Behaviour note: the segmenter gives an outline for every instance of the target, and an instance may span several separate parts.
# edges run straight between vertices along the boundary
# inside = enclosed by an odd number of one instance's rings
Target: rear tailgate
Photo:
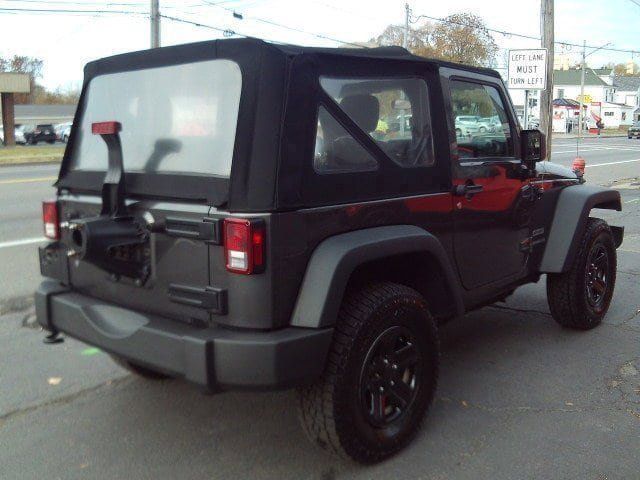
[[[208,217],[209,206],[167,202],[140,201],[128,203],[129,213],[145,222],[151,233],[144,248],[150,269],[149,276],[142,284],[134,279],[120,276],[71,255],[68,259],[69,282],[78,292],[123,306],[183,321],[188,323],[208,321],[210,312],[216,310],[214,305],[204,303],[209,282],[209,250],[217,220]],[[67,195],[60,198],[60,212],[63,223],[100,214],[101,202],[100,197]],[[66,245],[73,245],[70,229],[62,229],[61,242]],[[213,233],[208,239],[200,234],[200,223]],[[215,297],[213,290],[210,296]]]

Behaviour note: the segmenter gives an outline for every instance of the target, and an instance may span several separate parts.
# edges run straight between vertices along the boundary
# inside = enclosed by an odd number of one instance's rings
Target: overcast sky
[[[39,2],[35,0],[0,0],[0,56],[19,54],[39,57],[45,61],[43,83],[49,88],[77,86],[82,78],[82,65],[93,59],[123,52],[149,48],[148,1],[144,0],[54,0]],[[402,24],[404,20],[404,0],[210,0],[160,0],[162,14],[190,20],[244,34],[282,42],[309,45],[338,46],[338,41],[349,42],[365,41],[378,34],[390,23]],[[615,48],[640,50],[640,6],[630,0],[556,0],[555,36],[557,41],[602,45],[610,41]],[[415,16],[423,14],[435,17],[443,17],[456,12],[471,12],[481,16],[488,27],[538,37],[540,0],[450,0],[443,2],[428,0],[411,0],[410,5]],[[162,19],[162,45],[170,45],[223,37],[222,32]],[[2,11],[9,9],[63,9],[120,10],[140,12],[124,14],[61,14]],[[540,46],[538,41],[493,34],[500,48],[534,48]],[[609,62],[627,62],[631,57],[631,53],[599,52],[588,58],[593,67]],[[578,59],[579,49],[556,46],[556,53],[567,51]],[[244,14],[244,20],[234,19],[232,13],[222,7]],[[499,67],[504,64],[503,55],[498,56]],[[275,22],[293,29],[272,25],[267,22]]]

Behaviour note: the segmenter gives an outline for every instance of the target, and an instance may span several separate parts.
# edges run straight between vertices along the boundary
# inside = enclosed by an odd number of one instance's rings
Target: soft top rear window
[[[86,89],[84,110],[71,153],[71,170],[107,170],[107,148],[99,136],[91,134],[91,123],[116,120],[122,124],[121,137],[125,171],[151,173],[201,174],[229,177],[234,148],[242,81],[240,69],[237,63],[223,59],[105,74],[93,78]]]

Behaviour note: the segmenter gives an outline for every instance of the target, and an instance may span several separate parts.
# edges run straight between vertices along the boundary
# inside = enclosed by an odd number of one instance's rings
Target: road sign
[[[547,49],[517,49],[509,51],[508,74],[508,87],[512,89],[537,90],[544,90],[546,82],[546,63]]]

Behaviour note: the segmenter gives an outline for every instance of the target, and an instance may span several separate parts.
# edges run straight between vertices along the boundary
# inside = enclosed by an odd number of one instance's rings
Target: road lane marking
[[[39,243],[46,241],[46,239],[42,237],[37,237],[39,238],[34,238],[18,240],[4,242],[0,242],[0,249],[5,248],[20,246],[32,244]]]
[[[57,179],[57,177],[38,177],[34,178],[18,179],[4,180],[0,180],[0,185],[7,184],[33,183],[40,182],[45,182],[52,181]]]
[[[589,164],[587,163],[586,167],[587,169],[592,168],[606,166],[621,164],[627,163],[640,162],[640,159],[632,159],[630,160],[623,160],[619,161],[602,163],[598,164]]]
[[[625,151],[640,152],[640,148],[630,148],[602,147],[598,147],[590,148],[580,147],[580,153],[587,153],[599,151],[606,151],[610,150],[619,151]],[[552,154],[558,154],[556,155],[567,154],[575,154],[577,149],[573,149],[564,151],[553,151],[552,149]]]

